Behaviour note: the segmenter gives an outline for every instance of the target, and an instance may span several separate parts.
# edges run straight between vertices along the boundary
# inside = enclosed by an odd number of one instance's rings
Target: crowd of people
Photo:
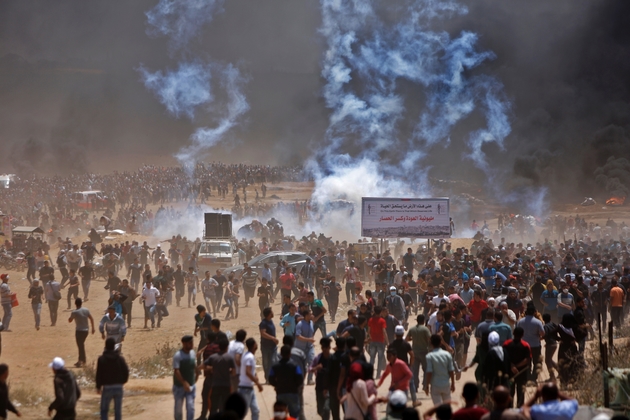
[[[60,300],[74,307],[68,320],[75,323],[78,352],[76,368],[86,365],[85,339],[98,330],[107,345],[97,368],[97,386],[102,395],[104,419],[112,399],[118,417],[121,413],[122,389],[129,373],[121,353],[132,319],[134,303],[139,305],[144,328],[160,328],[172,305],[195,307],[195,330],[181,339],[182,347],[173,357],[175,418],[181,419],[186,405],[186,419],[194,419],[194,397],[201,395],[203,406],[201,420],[208,415],[221,416],[225,408],[241,405],[256,420],[260,415],[256,395],[265,383],[275,388],[279,418],[305,418],[303,396],[305,387],[314,386],[318,415],[323,419],[377,418],[377,404],[385,403],[387,418],[413,418],[422,392],[431,398],[437,418],[481,418],[486,412],[476,407],[493,400],[495,409],[520,408],[520,415],[543,420],[544,412],[535,415],[535,400],[526,401],[525,389],[549,381],[569,390],[586,364],[583,356],[596,319],[612,319],[616,335],[624,335],[623,324],[630,307],[627,296],[630,285],[630,250],[625,239],[613,240],[608,230],[589,230],[580,238],[524,244],[490,239],[479,232],[470,248],[454,248],[446,241],[438,240],[412,248],[371,253],[360,260],[354,245],[313,233],[300,239],[289,237],[243,240],[238,244],[244,260],[275,250],[300,250],[307,254],[306,263],[300,267],[283,260],[258,272],[245,265],[243,273],[198,272],[193,243],[176,235],[164,249],[135,241],[98,247],[91,241],[73,245],[72,240],[58,241],[59,251],[55,257],[29,260],[29,296],[36,330],[40,328],[42,304],[48,305],[51,326],[56,326]],[[50,407],[62,418],[70,418],[81,392],[61,358],[51,364],[61,394]],[[95,277],[94,258],[101,255],[108,293],[105,315],[96,321],[84,303],[90,301],[90,286]],[[238,318],[239,310],[257,299],[261,319],[256,331],[238,330],[233,340],[221,329],[220,313],[225,313],[225,322]],[[465,384],[462,393],[470,413],[449,413],[444,405],[454,400],[462,373],[475,366],[475,384]],[[11,332],[12,296],[10,276],[2,274],[0,288],[4,332]],[[548,402],[562,399],[556,385],[543,385],[537,396]],[[261,380],[256,375],[256,353],[260,351],[262,363]],[[204,376],[200,394],[197,390],[198,376]],[[74,398],[61,391],[74,388]],[[385,397],[377,389],[388,384]],[[475,357],[467,359],[471,344]],[[543,362],[548,376],[541,378]]]
[[[287,181],[301,181],[305,179],[301,166],[277,166],[211,163],[207,164],[199,163],[195,168],[144,166],[133,172],[116,172],[106,175],[89,174],[62,176],[39,176],[21,177],[10,183],[9,188],[0,188],[0,212],[10,216],[13,226],[39,226],[54,239],[58,236],[74,236],[79,228],[84,231],[100,226],[100,219],[92,217],[77,206],[74,193],[82,191],[101,191],[100,198],[89,203],[95,211],[105,213],[118,228],[126,230],[132,222],[137,230],[150,233],[155,215],[146,206],[160,204],[167,210],[170,203],[185,202],[202,204],[211,196],[226,198],[226,208],[230,209],[234,194],[248,187],[255,186],[257,197],[259,187],[261,198],[266,195],[267,185]],[[254,211],[262,214],[271,210],[273,206],[259,202]],[[248,208],[247,213],[253,213],[252,208]]]

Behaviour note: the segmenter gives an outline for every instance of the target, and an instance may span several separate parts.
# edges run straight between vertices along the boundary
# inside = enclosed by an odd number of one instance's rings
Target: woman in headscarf
[[[558,353],[558,370],[559,378],[563,386],[574,381],[580,366],[580,356],[577,344],[576,332],[579,336],[578,325],[573,314],[568,313],[563,315],[562,321],[558,326],[558,334],[560,338]]]
[[[350,366],[346,390],[347,391],[341,402],[347,402],[345,414],[345,419],[361,419],[365,417],[373,404],[377,401],[377,396],[368,394],[367,384],[363,379],[363,368],[361,363],[354,362]]]
[[[510,370],[510,364],[507,355],[500,344],[500,337],[496,331],[492,331],[488,336],[488,345],[489,349],[484,362],[482,370],[483,374],[483,379],[487,390],[492,390],[499,385],[508,386],[508,381]]]

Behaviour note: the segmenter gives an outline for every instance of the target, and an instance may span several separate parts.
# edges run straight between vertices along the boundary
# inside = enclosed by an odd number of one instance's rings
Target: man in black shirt
[[[354,338],[357,346],[363,355],[363,353],[366,336],[365,328],[367,320],[364,316],[358,316],[356,323],[356,325],[351,325],[345,329],[342,335],[347,337],[350,336]]]
[[[50,261],[46,260],[44,262],[44,266],[40,269],[39,273],[40,281],[44,284],[45,284],[50,281],[54,280],[54,268],[51,267],[49,262]]]
[[[90,262],[86,260],[83,267],[80,268],[78,273],[81,278],[81,283],[84,295],[83,301],[85,302],[88,301],[89,290],[92,278],[94,277],[94,270]]]
[[[110,298],[114,292],[118,291],[119,287],[121,283],[121,279],[113,273],[115,272],[113,271],[109,271],[108,274],[108,278],[106,288],[109,290]]]
[[[291,416],[297,418],[300,412],[299,395],[298,390],[303,383],[304,373],[301,368],[290,360],[291,354],[291,347],[286,345],[281,348],[281,360],[276,364],[271,367],[269,374],[269,383],[275,388],[277,399],[287,403],[289,410]]]
[[[316,381],[315,386],[318,415],[324,420],[328,420],[330,416],[330,412],[331,382],[329,377],[331,362],[331,356],[330,352],[331,348],[331,340],[325,336],[320,341],[322,352],[314,359],[311,371],[316,373]]]
[[[224,290],[224,286],[227,282],[227,278],[222,274],[222,270],[218,269],[213,277],[217,282],[219,286],[215,288],[216,294],[216,311],[217,313],[221,312],[221,303],[223,298]]]
[[[333,420],[341,420],[340,413],[340,399],[336,388],[339,383],[339,379],[341,375],[341,360],[344,354],[346,345],[346,338],[338,336],[336,339],[336,345],[335,352],[330,356],[328,378],[330,385],[329,393],[330,397],[330,413]]]
[[[185,285],[185,273],[183,272],[181,264],[178,264],[176,269],[172,275],[174,282],[175,289],[176,301],[177,306],[180,306],[181,299],[184,295]],[[137,260],[136,258],[133,265],[136,264]],[[133,280],[132,283],[133,285]]]

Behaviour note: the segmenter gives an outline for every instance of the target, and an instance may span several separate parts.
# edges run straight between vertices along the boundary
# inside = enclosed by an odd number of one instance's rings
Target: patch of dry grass
[[[47,404],[51,401],[49,396],[40,392],[35,388],[26,386],[19,384],[21,385],[10,386],[9,393],[10,398],[16,406],[33,407],[37,406],[41,404]]]
[[[156,344],[155,350],[155,354],[151,356],[145,357],[135,360],[129,362],[130,372],[130,377],[140,379],[155,379],[165,377],[172,374],[172,359],[174,355],[179,349],[179,345],[177,343],[165,342],[160,344]]]

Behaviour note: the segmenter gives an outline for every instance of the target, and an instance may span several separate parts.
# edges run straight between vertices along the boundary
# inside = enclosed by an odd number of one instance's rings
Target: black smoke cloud
[[[91,153],[114,158],[125,152],[156,154],[174,153],[186,144],[196,125],[187,120],[172,118],[141,83],[136,70],[141,63],[150,68],[172,68],[176,64],[168,55],[167,39],[146,36],[146,14],[158,1],[140,0],[131,2],[17,1],[0,2],[0,164],[28,171],[89,171]],[[559,201],[601,194],[608,158],[630,160],[630,1],[593,2],[589,0],[520,0],[500,3],[493,0],[464,0],[470,13],[435,23],[436,27],[457,36],[464,29],[479,33],[479,49],[493,51],[497,56],[472,72],[493,75],[505,85],[504,92],[511,102],[512,133],[506,138],[504,151],[492,145],[484,146],[490,164],[503,174],[500,180],[509,188],[546,187]],[[245,90],[251,108],[244,122],[211,157],[231,161],[282,163],[311,156],[325,136],[329,113],[322,99],[321,57],[325,46],[318,32],[322,20],[317,0],[303,2],[226,0],[224,7],[191,43],[196,51],[203,51],[214,59],[234,63],[250,78]],[[477,114],[453,128],[449,143],[433,146],[423,164],[430,164],[432,177],[483,182],[484,174],[461,156],[466,152],[465,138],[479,123]],[[401,121],[400,137],[410,137],[416,121]],[[419,104],[407,101],[410,110],[421,107],[422,95],[418,95]],[[396,11],[384,10],[388,19],[396,19]],[[627,178],[619,177],[619,183],[628,190]],[[65,165],[70,155],[73,165]],[[395,150],[402,155],[410,150]]]

